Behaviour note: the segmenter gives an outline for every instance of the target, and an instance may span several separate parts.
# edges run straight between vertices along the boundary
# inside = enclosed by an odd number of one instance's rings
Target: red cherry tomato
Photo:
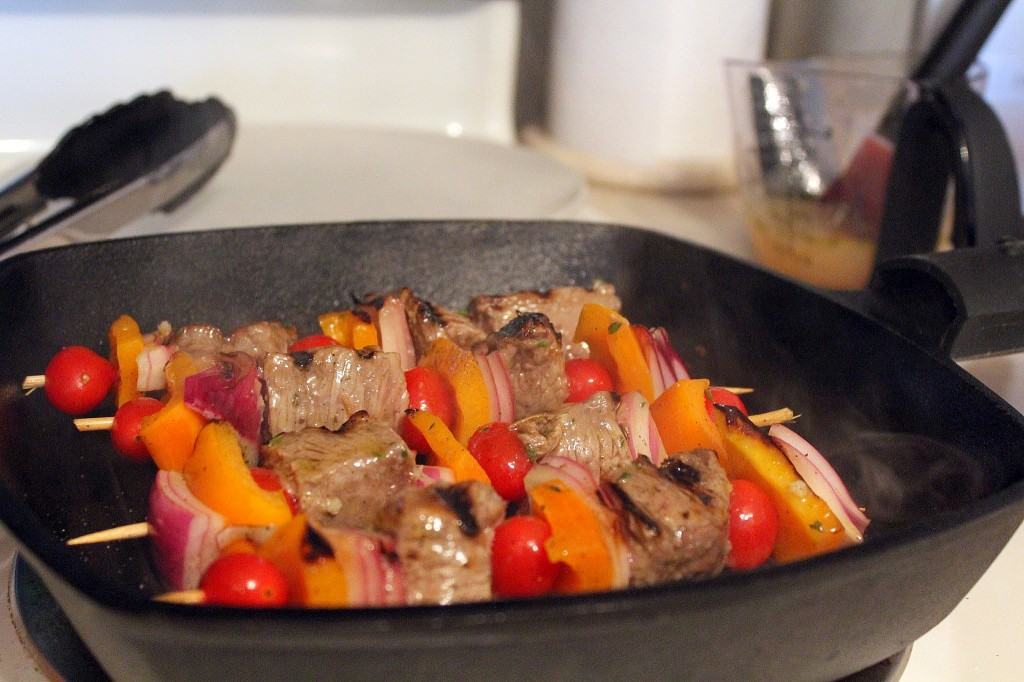
[[[484,470],[490,479],[493,487],[505,500],[511,501],[521,499],[525,494],[524,478],[533,465],[526,452],[524,445],[506,423],[495,422],[479,428],[471,437],[468,443],[468,449]]]
[[[415,367],[405,372],[410,408],[430,412],[442,420],[450,429],[453,425],[455,420],[455,406],[454,395],[445,378],[435,370],[424,367]],[[429,452],[429,446],[418,430],[409,423],[407,419],[403,419],[400,431],[401,435],[408,445],[418,452]]]
[[[95,409],[103,400],[112,387],[117,375],[116,370],[110,362],[90,349],[82,346],[69,346],[56,353],[45,368],[46,379],[44,389],[50,403],[63,412],[72,415],[80,415]]]
[[[514,516],[501,523],[496,529],[492,545],[492,585],[496,594],[507,597],[526,597],[542,595],[551,590],[560,571],[560,565],[549,560],[544,544],[551,535],[551,529],[547,522],[539,518],[530,516]]]
[[[739,479],[731,481],[733,488],[730,498],[729,513],[730,517],[729,537],[732,548],[727,560],[729,567],[737,569],[750,569],[760,565],[771,555],[778,532],[778,513],[768,495],[758,485],[746,480]]]
[[[162,409],[164,405],[160,401],[150,397],[139,397],[125,403],[116,411],[111,432],[111,438],[116,449],[127,458],[138,461],[144,461],[150,457],[145,444],[140,440],[139,433],[142,419]]]
[[[251,607],[276,607],[286,605],[288,597],[288,589],[286,579],[280,570],[271,562],[255,554],[247,553],[234,553],[223,556],[210,565],[199,584],[203,591],[205,603],[230,606]]]
[[[325,346],[338,345],[335,340],[323,334],[314,334],[299,339],[288,347],[288,352],[292,353],[304,351],[308,351]]]
[[[279,477],[276,472],[269,468],[257,467],[252,467],[250,472],[254,480],[261,489],[272,492],[280,490],[284,496],[291,510],[293,515],[297,515],[299,511],[297,500],[291,493],[284,489]]]
[[[582,402],[596,392],[613,390],[613,381],[609,372],[599,363],[590,359],[574,359],[565,362],[565,370],[569,385],[569,394],[566,402],[573,403]]]
[[[711,397],[706,403],[707,410],[710,416],[714,417],[712,403],[731,406],[736,408],[746,416],[748,413],[747,409],[739,396],[721,387],[713,387],[709,389]]]

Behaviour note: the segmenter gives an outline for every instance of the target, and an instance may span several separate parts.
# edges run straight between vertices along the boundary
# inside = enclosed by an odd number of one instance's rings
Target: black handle
[[[972,64],[1011,0],[963,0],[934,43],[909,75],[913,80],[949,83],[964,75]]]

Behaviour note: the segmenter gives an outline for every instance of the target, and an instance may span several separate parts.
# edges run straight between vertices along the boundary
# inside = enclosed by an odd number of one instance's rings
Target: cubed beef
[[[356,351],[338,346],[330,346],[293,354],[270,353],[265,356],[261,365],[268,416],[266,421],[270,435],[301,430],[308,427],[323,427],[335,431],[355,412],[365,410],[371,418],[393,425],[397,424],[409,404],[405,380],[397,354],[369,351]]]
[[[515,422],[512,427],[524,444],[530,456],[536,459],[553,454],[570,458],[588,467],[596,478],[600,478],[618,470],[631,461],[628,445],[624,435],[616,420],[616,402],[611,393],[599,392],[594,394],[584,402],[564,405],[555,412],[540,414]]]
[[[440,484],[426,488],[409,488],[390,504],[382,517],[384,526],[396,536],[396,550],[403,570],[407,602],[411,604],[446,604],[490,599],[491,595],[491,566],[490,551],[495,527],[504,518],[505,504],[501,497],[488,485],[475,481],[468,481],[451,485]]]
[[[545,315],[538,313],[528,313],[516,317],[501,329],[487,337],[487,347],[489,351],[499,353],[508,372],[513,394],[515,418],[520,419],[542,412],[554,411],[561,407],[568,395],[568,383],[565,371],[565,358],[558,333]]]
[[[405,308],[409,328],[415,349],[417,358],[422,357],[436,339],[445,336],[464,349],[470,349],[485,339],[486,334],[471,321],[468,317],[418,298],[410,289],[404,288],[398,294]]]
[[[731,486],[713,451],[698,450],[688,453],[672,454],[657,470],[645,457],[621,468],[603,484],[605,495],[612,507],[620,514],[630,550],[630,585],[650,585],[672,580],[709,577],[721,572],[729,550],[728,533],[728,504]]]
[[[611,284],[596,281],[591,289],[572,286],[554,288],[546,292],[526,291],[500,296],[489,295],[477,296],[469,302],[469,318],[486,332],[491,333],[499,330],[521,313],[536,312],[546,314],[566,344],[572,342],[580,313],[584,304],[596,303],[618,311],[621,307],[621,302]]]
[[[415,466],[414,456],[399,436],[386,424],[370,420],[363,411],[355,414],[338,433],[319,429],[308,429],[275,437],[261,449],[262,463],[278,473],[284,487],[296,497],[301,507],[313,520],[326,526],[346,526],[364,529],[375,529],[377,518],[387,501],[412,484]]]

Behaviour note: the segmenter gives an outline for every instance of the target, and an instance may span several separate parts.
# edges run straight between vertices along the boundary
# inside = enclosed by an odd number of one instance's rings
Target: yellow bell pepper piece
[[[598,304],[585,304],[581,311],[574,338],[574,342],[586,342],[590,349],[591,357],[607,369],[612,376],[616,391],[622,394],[637,390],[649,401],[653,400],[653,383],[643,352],[627,319],[615,311]]]
[[[139,434],[154,462],[161,469],[180,471],[192,453],[199,435],[208,420],[184,404],[184,383],[186,378],[198,370],[190,356],[183,352],[176,352],[165,367],[169,399],[162,409],[142,420]]]
[[[138,368],[135,360],[144,347],[143,337],[137,322],[130,316],[126,314],[116,319],[109,328],[108,339],[112,360],[118,369],[117,403],[118,407],[140,395],[137,388],[138,378]]]
[[[432,451],[428,459],[429,464],[447,467],[454,471],[455,481],[476,480],[490,484],[490,479],[477,461],[467,449],[458,441],[440,418],[428,412],[418,410],[408,414],[408,420],[423,436]]]
[[[616,570],[608,535],[602,528],[602,521],[598,516],[599,510],[582,499],[579,494],[557,479],[539,484],[528,491],[532,512],[546,521],[551,527],[551,537],[544,543],[549,559],[553,562],[560,562],[566,566],[555,583],[555,590],[564,593],[576,593],[606,590],[623,586],[616,584]]]
[[[697,449],[710,449],[716,452],[724,466],[728,456],[721,433],[708,413],[706,405],[706,394],[711,383],[706,379],[686,379],[677,382],[668,388],[651,404],[650,412],[668,453],[685,452]]]
[[[351,310],[325,313],[319,316],[318,321],[323,333],[331,338],[339,345],[357,350],[373,346],[380,346],[377,331],[371,320],[365,318]]]
[[[314,607],[346,607],[349,601],[348,586],[344,570],[336,560],[327,556],[308,559],[304,546],[307,542],[307,519],[301,513],[281,527],[257,550],[257,554],[275,564],[284,575],[288,585],[289,603],[299,606]]]
[[[745,479],[757,484],[770,496],[779,516],[779,529],[773,555],[779,563],[787,563],[837,549],[850,543],[841,523],[824,501],[810,490],[800,477],[784,454],[768,437],[747,421],[735,415],[727,417],[717,408],[715,420],[723,436],[729,454],[725,464],[726,473],[730,479]]]
[[[261,488],[253,478],[243,458],[238,439],[233,427],[224,422],[211,422],[204,427],[197,438],[194,450],[184,464],[182,472],[191,492],[206,505],[225,516],[229,525],[282,525],[293,517],[285,497],[278,491],[268,491]]]
[[[475,431],[482,426],[491,422],[492,411],[486,383],[481,370],[473,354],[459,347],[447,337],[441,337],[434,341],[421,361],[420,365],[436,370],[446,379],[453,390],[456,406],[456,416],[453,432],[459,442],[465,446]]]

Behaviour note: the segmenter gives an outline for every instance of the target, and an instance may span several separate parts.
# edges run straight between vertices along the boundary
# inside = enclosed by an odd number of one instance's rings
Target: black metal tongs
[[[45,233],[73,226],[85,230],[119,226],[155,210],[170,212],[187,200],[211,178],[230,153],[236,130],[234,112],[216,97],[190,103],[177,99],[168,91],[140,96],[95,116],[66,133],[49,154],[35,168],[0,190],[0,255]]]

